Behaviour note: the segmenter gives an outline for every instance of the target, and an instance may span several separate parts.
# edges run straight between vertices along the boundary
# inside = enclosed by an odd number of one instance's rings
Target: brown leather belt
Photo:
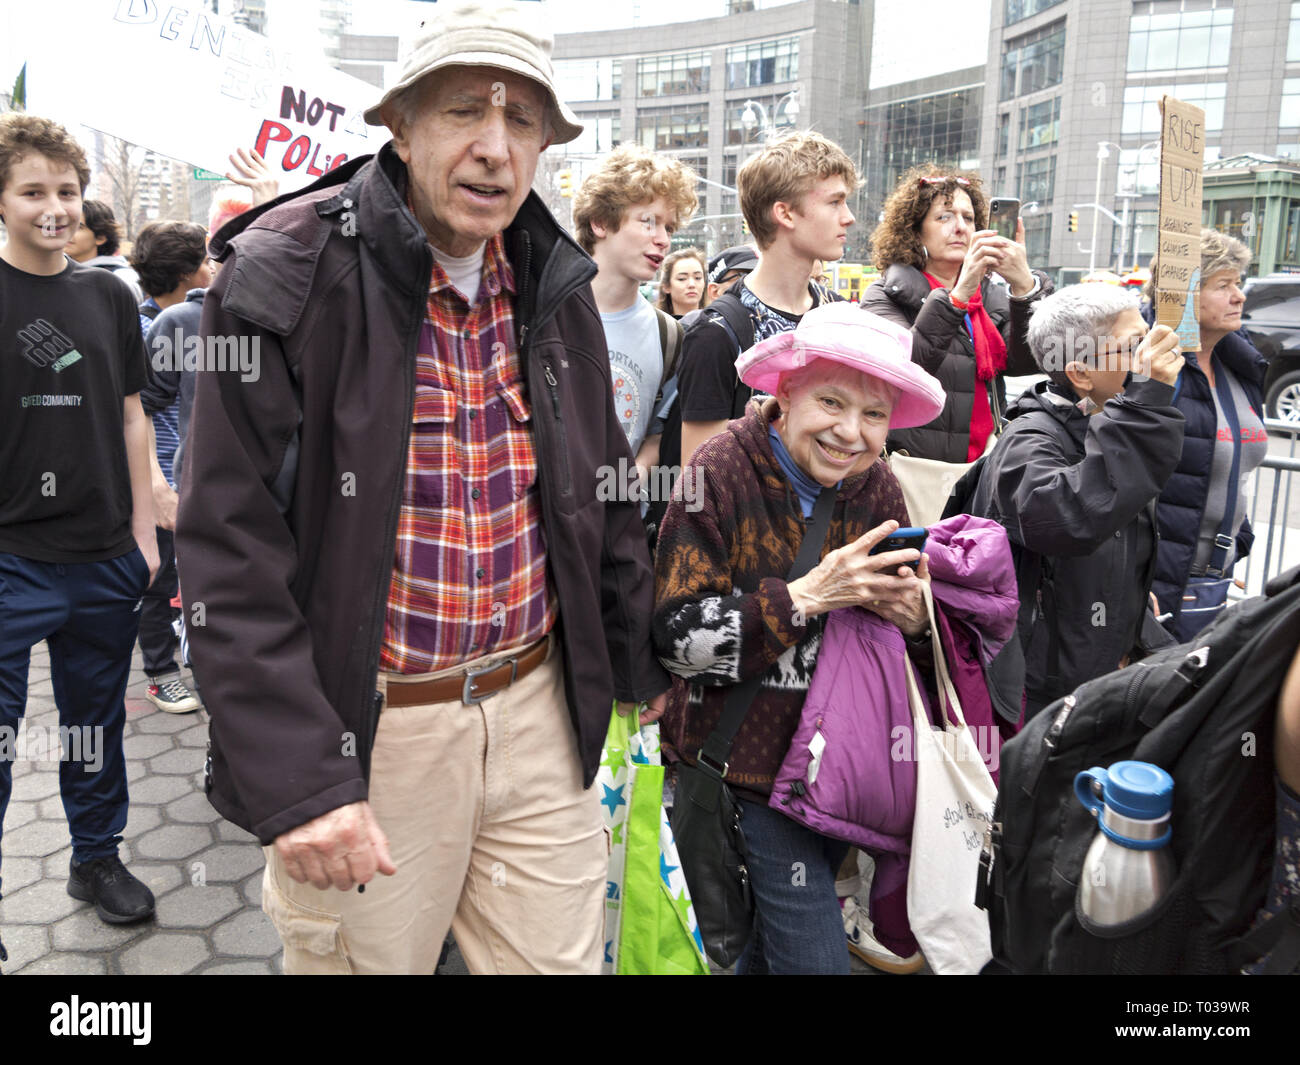
[[[548,651],[549,637],[544,637],[533,645],[514,656],[480,669],[467,669],[456,674],[436,679],[411,683],[390,683],[387,687],[386,706],[403,707],[458,700],[467,705],[477,704],[526,676],[545,661]]]

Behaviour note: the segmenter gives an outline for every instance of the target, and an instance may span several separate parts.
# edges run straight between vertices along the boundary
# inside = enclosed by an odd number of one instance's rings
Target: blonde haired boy
[[[616,411],[638,466],[647,471],[658,463],[659,436],[648,432],[656,400],[668,375],[669,352],[680,349],[680,327],[640,295],[639,286],[653,278],[668,254],[672,234],[689,220],[697,205],[696,175],[679,161],[632,144],[617,147],[582,184],[574,199],[575,238],[595,261],[599,272],[590,284],[606,335]]]
[[[745,162],[738,173],[737,186],[742,214],[761,252],[759,265],[718,300],[734,298],[748,311],[753,324],[753,335],[733,338],[720,322],[721,308],[711,303],[705,319],[687,331],[679,379],[683,465],[699,445],[724,429],[728,421],[741,415],[752,392],[736,376],[737,339],[744,347],[796,327],[804,312],[836,296],[810,279],[814,261],[832,262],[842,258],[848,228],[856,221],[847,201],[859,184],[855,166],[839,145],[816,133],[794,133],[774,142]]]

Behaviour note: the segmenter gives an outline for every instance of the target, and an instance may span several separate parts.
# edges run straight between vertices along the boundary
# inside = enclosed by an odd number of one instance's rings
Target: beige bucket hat
[[[450,65],[487,66],[514,72],[537,82],[546,90],[552,107],[553,144],[566,143],[578,137],[584,128],[556,93],[551,57],[554,36],[545,28],[543,5],[535,0],[459,0],[438,4],[433,15],[423,21],[415,35],[404,43],[400,78],[364,116],[369,125],[382,125],[381,109],[399,93],[433,71]]]

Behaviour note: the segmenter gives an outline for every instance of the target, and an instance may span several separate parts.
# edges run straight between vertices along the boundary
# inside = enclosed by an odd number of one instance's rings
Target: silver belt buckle
[[[511,675],[510,680],[505,687],[513,684],[517,674],[518,659],[513,657],[505,661],[501,661],[476,669],[467,669],[465,676],[462,693],[462,702],[466,705],[477,705],[494,693],[477,694],[473,691],[474,683],[478,677],[494,671],[507,663],[511,666]]]

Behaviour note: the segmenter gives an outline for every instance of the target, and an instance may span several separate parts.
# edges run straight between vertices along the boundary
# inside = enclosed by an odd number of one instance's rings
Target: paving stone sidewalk
[[[282,972],[282,950],[276,931],[260,909],[263,855],[255,837],[222,819],[207,801],[202,782],[208,729],[207,711],[176,715],[159,712],[145,696],[146,683],[137,647],[126,697],[125,749],[131,808],[119,854],[132,873],[148,884],[158,901],[155,919],[138,925],[116,926],[102,923],[91,904],[73,899],[65,892],[72,847],[60,796],[57,760],[18,760],[13,766],[13,790],[0,841],[4,898],[0,900],[0,934],[9,955],[4,974],[121,975],[241,974],[270,975]],[[47,649],[43,643],[32,650],[26,725],[58,734]],[[467,974],[465,963],[454,947],[440,972],[447,975]],[[856,958],[850,958],[853,974],[876,973]]]
[[[73,899],[65,891],[72,846],[60,797],[57,760],[19,760],[14,764],[12,797],[4,823],[0,935],[10,956],[4,974],[271,974],[281,971],[281,945],[272,925],[260,909],[262,852],[254,837],[222,819],[208,803],[201,784],[209,721],[204,710],[178,716],[157,711],[144,695],[146,685],[137,648],[126,700],[125,748],[131,810],[119,856],[150,887],[157,900],[156,919],[139,925],[115,926],[102,923],[91,904]],[[58,723],[45,644],[32,651],[26,721],[56,735]]]

